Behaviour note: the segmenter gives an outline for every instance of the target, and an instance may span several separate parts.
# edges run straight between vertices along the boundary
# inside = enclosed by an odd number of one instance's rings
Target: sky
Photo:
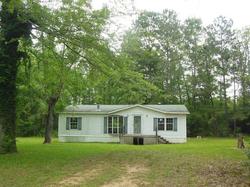
[[[204,25],[208,25],[217,17],[221,15],[233,19],[234,23],[234,27],[240,29],[246,26],[250,26],[250,0],[132,0],[136,9],[141,10],[148,10],[153,11],[160,12],[164,9],[171,9],[176,11],[179,17],[182,21],[189,17],[197,17],[202,19]],[[117,1],[115,0],[93,0],[93,8],[101,8],[103,4],[109,4],[109,1]],[[125,19],[127,24],[131,24],[132,20]]]

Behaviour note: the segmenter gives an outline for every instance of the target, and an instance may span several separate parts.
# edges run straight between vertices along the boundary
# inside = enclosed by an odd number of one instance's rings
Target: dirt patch
[[[117,180],[112,181],[109,183],[103,185],[102,187],[132,187],[145,186],[147,183],[136,178],[141,174],[146,173],[148,170],[149,169],[142,165],[132,165],[134,166],[129,165],[124,167],[126,168],[126,171],[121,178],[120,176]]]
[[[123,177],[121,178],[117,181],[112,182],[104,185],[101,187],[137,187],[139,186],[135,183],[139,181],[135,181],[127,177]]]
[[[95,168],[93,169],[89,169],[85,170],[82,172],[78,172],[70,176],[68,176],[62,180],[60,181],[56,184],[50,185],[54,187],[57,186],[77,186],[83,184],[87,182],[87,180],[90,180],[96,177],[101,171],[101,169],[99,168]]]
[[[175,187],[178,186],[186,187],[190,186],[199,187],[213,186],[218,187],[250,187],[250,174],[248,170],[241,161],[221,159],[215,160],[206,160],[195,157],[187,157],[184,159],[181,157],[176,157],[176,162],[171,162],[167,161],[163,162],[159,165],[153,165],[152,171],[157,171],[157,177],[152,178],[152,186],[158,187],[167,186]]]
[[[250,186],[250,182],[248,178],[249,174],[249,172],[243,167],[241,162],[228,162],[222,161],[221,163],[215,162],[211,162],[204,166],[201,170],[199,174],[200,178],[200,181],[199,181],[202,186],[219,186],[223,187],[234,186]]]
[[[147,170],[149,169],[144,166],[138,165],[134,165],[136,166],[126,166],[127,173],[130,174],[139,173],[143,173],[147,171],[149,171]]]

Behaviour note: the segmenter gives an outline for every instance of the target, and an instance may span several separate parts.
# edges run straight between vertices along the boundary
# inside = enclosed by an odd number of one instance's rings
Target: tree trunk
[[[48,113],[46,117],[45,129],[44,144],[48,144],[51,143],[52,137],[51,139],[51,134],[53,129],[54,117],[54,112],[55,106],[57,102],[59,97],[57,96],[51,96],[48,101]]]
[[[227,92],[226,85],[226,77],[224,73],[223,76],[223,93],[224,107],[224,113],[227,118],[228,112],[227,99],[227,95],[226,90]]]
[[[234,112],[233,119],[233,125],[234,123],[233,127],[233,131],[235,138],[236,136],[236,79],[235,70],[234,68],[233,75],[233,114]]]
[[[241,79],[241,83],[242,97],[242,103],[244,110],[247,104],[246,99],[246,97],[247,93],[246,95],[247,91],[245,81],[245,76],[242,76]]]
[[[186,94],[187,100],[189,107],[191,104],[191,99],[189,94],[189,90],[187,84],[187,79],[186,81],[185,76],[183,72],[182,76],[184,84]]]
[[[239,135],[237,143],[237,147],[241,149],[244,149],[245,148],[244,141],[244,137],[241,135]]]
[[[10,60],[13,59],[13,55],[11,58],[7,59],[7,57],[0,62],[0,117],[0,153],[8,153],[15,152],[17,151],[16,146],[15,134],[16,126],[16,78],[17,66],[15,62]]]
[[[16,80],[18,65],[20,58],[24,57],[24,54],[18,51],[19,38],[23,37],[28,38],[30,33],[31,27],[30,23],[26,22],[25,20],[21,20],[16,8],[14,7],[12,11],[10,11],[9,6],[9,1],[7,0],[2,2],[2,5],[0,13],[0,30],[1,34],[0,47],[0,153],[11,153],[17,151],[16,146],[16,132],[15,134],[16,128]]]

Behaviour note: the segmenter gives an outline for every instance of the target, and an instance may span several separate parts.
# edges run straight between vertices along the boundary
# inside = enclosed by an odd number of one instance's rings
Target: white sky
[[[176,11],[179,17],[179,19],[184,20],[189,17],[196,17],[201,18],[205,25],[212,23],[213,19],[221,15],[233,19],[235,28],[241,28],[250,25],[250,0],[134,0],[134,4],[137,10],[148,10],[153,11],[160,12],[164,9],[171,9]],[[93,0],[93,7],[97,8],[101,8],[104,3],[109,4],[109,0]],[[124,21],[129,23],[129,20]]]

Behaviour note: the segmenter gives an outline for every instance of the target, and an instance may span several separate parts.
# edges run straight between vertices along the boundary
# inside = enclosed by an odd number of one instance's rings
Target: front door
[[[134,134],[140,134],[141,132],[141,116],[134,116]]]

